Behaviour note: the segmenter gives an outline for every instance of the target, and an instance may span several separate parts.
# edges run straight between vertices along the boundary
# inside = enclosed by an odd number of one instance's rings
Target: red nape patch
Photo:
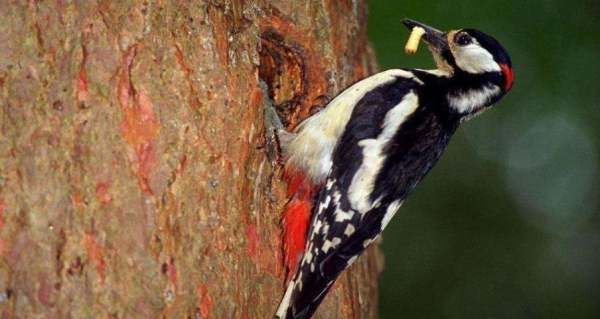
[[[500,64],[505,80],[505,86],[504,88],[507,93],[512,87],[514,78],[513,70],[509,65],[505,64]]]
[[[286,167],[283,178],[288,184],[288,195],[291,199],[286,205],[284,211],[282,220],[284,231],[283,235],[284,255],[284,262],[287,272],[287,281],[289,281],[296,271],[298,261],[302,256],[305,248],[306,238],[311,216],[313,205],[313,196],[318,191],[318,187],[309,181],[305,174],[293,168]]]

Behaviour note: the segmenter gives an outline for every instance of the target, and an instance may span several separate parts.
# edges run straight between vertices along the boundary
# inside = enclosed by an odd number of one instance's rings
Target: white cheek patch
[[[474,40],[474,43],[464,46],[455,46],[453,49],[454,58],[457,66],[464,71],[474,74],[479,74],[487,72],[497,72],[501,71],[500,67],[491,54],[487,50],[483,48]]]

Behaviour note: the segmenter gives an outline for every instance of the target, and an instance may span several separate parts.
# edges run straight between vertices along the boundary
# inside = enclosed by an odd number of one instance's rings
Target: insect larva
[[[417,26],[413,28],[409,38],[405,46],[405,52],[408,54],[415,54],[418,48],[421,37],[425,34],[425,29]]]

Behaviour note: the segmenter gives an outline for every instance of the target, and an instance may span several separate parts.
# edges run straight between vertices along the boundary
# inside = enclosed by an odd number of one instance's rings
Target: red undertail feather
[[[286,167],[283,178],[288,184],[288,196],[290,199],[285,207],[283,215],[283,225],[284,231],[283,235],[284,253],[284,261],[287,272],[287,280],[291,279],[290,277],[294,275],[299,260],[302,256],[304,251],[307,233],[311,217],[313,202],[313,196],[317,190],[316,186],[311,184],[309,180],[303,172],[290,167]]]

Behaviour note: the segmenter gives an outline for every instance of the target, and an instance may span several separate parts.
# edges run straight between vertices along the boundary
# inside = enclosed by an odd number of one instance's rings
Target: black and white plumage
[[[410,28],[420,26],[426,30],[425,39],[439,68],[435,70],[388,70],[358,82],[341,93],[320,112],[305,120],[297,129],[286,149],[287,164],[306,173],[312,185],[322,185],[313,201],[312,215],[303,256],[276,313],[277,319],[310,318],[340,273],[354,262],[367,246],[379,236],[407,196],[437,162],[460,123],[484,110],[500,99],[512,87],[512,67],[508,55],[496,40],[478,30],[466,29],[445,33],[407,19],[404,23]]]

